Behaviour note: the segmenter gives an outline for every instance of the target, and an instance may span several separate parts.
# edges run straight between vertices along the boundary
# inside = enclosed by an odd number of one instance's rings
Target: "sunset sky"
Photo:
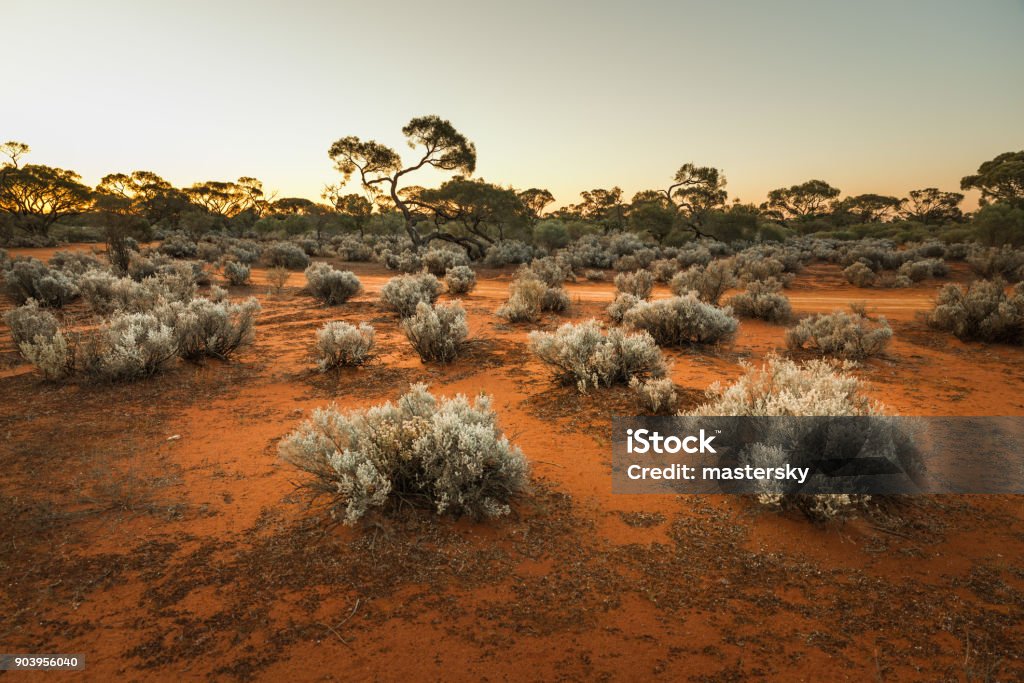
[[[281,196],[318,197],[323,185],[338,179],[326,152],[332,141],[348,134],[372,138],[407,151],[399,130],[412,116],[434,113],[448,119],[478,146],[477,176],[519,188],[546,187],[564,204],[577,201],[580,190],[620,185],[628,197],[641,188],[663,187],[684,161],[723,168],[731,197],[760,202],[769,189],[821,177],[849,194],[876,192],[901,195],[919,186],[958,190],[960,178],[997,153],[1024,148],[1024,2],[1017,0],[698,2],[362,2],[299,0],[288,2],[1,0],[5,62],[0,108],[0,138],[28,142],[34,150],[29,160],[77,170],[90,185],[109,172],[151,169],[178,185],[253,175]]]

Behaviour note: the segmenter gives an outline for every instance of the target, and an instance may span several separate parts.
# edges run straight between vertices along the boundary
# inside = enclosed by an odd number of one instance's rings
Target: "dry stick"
[[[559,464],[547,461],[536,460],[532,460],[533,463],[548,465],[564,469],[564,466]]]

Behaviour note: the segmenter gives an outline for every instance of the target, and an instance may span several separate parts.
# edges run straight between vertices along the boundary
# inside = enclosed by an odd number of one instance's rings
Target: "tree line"
[[[730,201],[723,170],[686,162],[662,187],[639,191],[628,201],[619,186],[582,191],[580,202],[549,211],[556,198],[545,188],[514,189],[474,177],[477,148],[449,122],[435,115],[414,118],[401,130],[415,156],[406,162],[391,146],[349,135],[334,142],[327,151],[340,175],[338,182],[324,187],[320,201],[268,194],[259,179],[244,176],[234,181],[204,181],[179,189],[152,171],[108,174],[92,189],[74,171],[25,162],[30,146],[13,140],[0,146],[0,239],[9,240],[17,236],[46,237],[56,224],[76,223],[100,228],[106,236],[146,238],[153,228],[184,231],[195,238],[210,231],[237,234],[269,232],[328,234],[403,231],[416,249],[439,240],[459,245],[472,257],[481,257],[494,242],[515,238],[557,248],[582,233],[633,231],[666,245],[700,237],[723,240],[781,239],[788,235],[829,234],[846,238],[879,233],[880,226],[898,226],[920,236],[947,234],[957,237],[975,237],[994,244],[1024,244],[1024,151],[1003,153],[981,164],[975,173],[962,177],[960,190],[980,190],[980,210],[968,215],[960,208],[965,195],[932,187],[912,190],[905,198],[874,193],[842,197],[840,189],[819,178],[770,191],[762,204]],[[436,188],[415,185],[416,172],[427,167],[452,174]]]

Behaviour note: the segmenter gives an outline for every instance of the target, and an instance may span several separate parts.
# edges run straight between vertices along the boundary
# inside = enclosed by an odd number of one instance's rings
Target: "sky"
[[[1,0],[5,61],[0,101],[0,139],[27,142],[34,149],[27,161],[74,169],[92,186],[106,173],[150,169],[178,186],[254,175],[279,196],[318,198],[324,185],[339,180],[326,151],[334,140],[351,134],[390,145],[411,158],[400,129],[411,117],[434,113],[450,121],[478,147],[477,177],[508,186],[548,188],[562,205],[579,201],[579,191],[619,185],[628,198],[639,189],[664,188],[683,162],[723,169],[731,198],[760,203],[770,189],[820,177],[849,194],[868,192],[899,195],[924,186],[958,191],[960,178],[1000,152],[1024,149],[1024,0],[692,1],[487,2],[466,0],[367,2],[336,0],[245,1]],[[422,173],[415,184],[434,185],[442,176]]]

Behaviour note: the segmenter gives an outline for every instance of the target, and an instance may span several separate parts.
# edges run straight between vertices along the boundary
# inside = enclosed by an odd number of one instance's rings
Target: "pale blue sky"
[[[577,201],[579,190],[620,185],[630,197],[638,189],[662,187],[683,162],[713,165],[726,171],[731,196],[760,202],[768,190],[819,176],[851,194],[872,191],[896,194],[927,185],[956,190],[960,178],[999,152],[1024,148],[1024,8],[1022,0],[699,2],[364,2],[297,0],[285,2],[2,0],[5,65],[0,107],[0,137],[32,144],[32,161],[74,168],[92,185],[106,172],[152,169],[177,184],[254,175],[282,196],[317,197],[323,184],[337,179],[325,152],[333,140],[350,133],[401,147],[400,127],[412,116],[435,113],[449,119],[478,146],[478,176],[515,187],[546,186],[564,203]]]

